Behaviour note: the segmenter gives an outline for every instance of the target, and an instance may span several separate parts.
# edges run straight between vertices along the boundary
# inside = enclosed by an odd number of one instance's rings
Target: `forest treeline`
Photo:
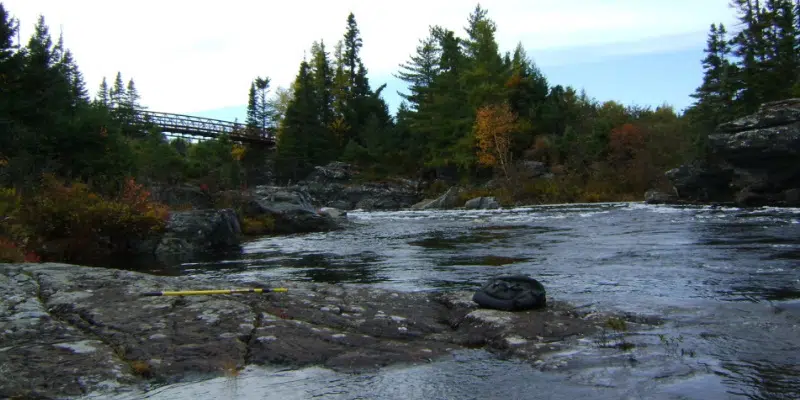
[[[364,45],[379,46],[362,39],[354,14],[347,17],[342,38],[332,46],[321,40],[312,44],[290,87],[271,91],[269,77],[256,77],[251,84],[243,129],[268,127],[278,132],[277,150],[273,151],[237,144],[224,137],[197,143],[167,139],[138,112],[144,109],[132,78],[125,81],[119,72],[110,84],[104,77],[94,97],[90,96],[78,64],[61,36],[54,39],[41,16],[30,39],[19,42],[19,22],[0,2],[0,229],[0,248],[28,249],[64,237],[84,237],[86,244],[99,236],[141,234],[163,227],[166,209],[147,200],[147,188],[157,184],[190,183],[211,191],[255,183],[272,173],[279,182],[299,181],[315,166],[336,160],[354,163],[365,178],[378,179],[400,176],[457,182],[499,197],[503,202],[638,200],[646,189],[664,184],[663,171],[705,155],[705,138],[718,123],[753,112],[762,102],[800,95],[799,6],[791,0],[735,0],[730,4],[740,23],[734,30],[721,24],[711,24],[703,66],[704,80],[694,93],[695,103],[682,113],[667,105],[653,108],[597,101],[578,88],[550,84],[521,43],[505,52],[496,41],[497,27],[487,11],[478,4],[468,17],[462,33],[435,24],[395,75],[409,85],[399,109],[393,114],[382,97],[385,85],[373,87],[360,54]],[[552,172],[552,179],[524,179],[519,161],[540,162]],[[480,190],[490,178],[500,183]]]
[[[301,62],[295,81],[271,110],[279,135],[275,169],[283,179],[300,179],[314,166],[334,160],[350,161],[375,175],[439,176],[466,183],[482,182],[493,175],[511,181],[512,198],[537,201],[613,200],[640,198],[646,189],[663,184],[663,171],[705,155],[705,139],[718,123],[753,112],[763,102],[798,95],[798,5],[790,0],[735,0],[731,4],[741,23],[740,31],[728,32],[722,23],[711,25],[703,67],[705,72],[703,82],[693,95],[695,103],[682,113],[667,105],[654,108],[597,101],[574,87],[550,84],[520,43],[511,51],[502,52],[496,40],[496,24],[479,4],[468,17],[464,34],[434,25],[396,75],[410,86],[397,113],[392,117],[380,95],[385,86],[372,90],[360,53],[363,43],[353,14],[349,15],[344,36],[329,52],[323,40],[312,44],[309,58]],[[541,161],[551,168],[557,178],[546,182],[519,182],[518,160]]]

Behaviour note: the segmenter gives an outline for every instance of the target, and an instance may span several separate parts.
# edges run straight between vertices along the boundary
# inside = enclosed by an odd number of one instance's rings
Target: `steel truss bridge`
[[[141,123],[155,126],[165,134],[172,137],[182,137],[192,139],[215,139],[223,135],[227,135],[231,141],[271,147],[275,146],[275,133],[273,129],[249,128],[243,124],[215,119],[168,113],[142,110],[136,112],[136,120]]]

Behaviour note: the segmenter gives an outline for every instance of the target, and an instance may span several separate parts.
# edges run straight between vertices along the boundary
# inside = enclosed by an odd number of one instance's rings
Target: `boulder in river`
[[[494,197],[479,197],[468,200],[464,206],[467,209],[496,209],[500,208],[500,205]]]
[[[302,188],[293,187],[265,186],[256,186],[252,193],[253,198],[250,204],[248,213],[267,214],[275,217],[275,229],[277,233],[299,233],[331,230],[339,228],[336,222],[331,216],[318,213],[308,192]]]
[[[427,199],[415,204],[410,208],[419,210],[442,209],[451,209],[460,206],[459,202],[460,188],[456,187],[451,187],[443,194],[437,198],[430,200]]]
[[[644,196],[645,198],[645,203],[650,204],[669,204],[677,202],[678,198],[675,194],[671,193],[666,193],[655,189],[651,189],[646,192]]]
[[[142,292],[264,286],[265,282],[244,281],[247,278],[199,276],[167,277],[110,269],[48,263],[40,264],[0,264],[0,398],[60,398],[93,395],[109,395],[147,381],[167,382],[218,376],[253,363],[294,367],[317,365],[337,370],[354,371],[401,363],[424,363],[466,347],[479,347],[528,360],[575,345],[580,338],[598,332],[608,315],[551,301],[546,309],[511,313],[497,310],[479,309],[469,292],[393,292],[363,285],[317,284],[302,282],[268,282],[288,288],[287,293],[193,296],[175,297],[169,296],[141,297]]]

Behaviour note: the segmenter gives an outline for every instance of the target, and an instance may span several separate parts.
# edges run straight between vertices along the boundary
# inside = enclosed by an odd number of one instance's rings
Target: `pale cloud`
[[[354,11],[364,42],[362,56],[371,76],[389,76],[414,51],[419,39],[427,35],[429,25],[441,25],[461,33],[470,12],[477,3],[473,1],[431,1],[409,0],[392,4],[376,1],[274,1],[230,0],[223,2],[168,0],[121,1],[117,0],[5,0],[4,4],[10,12],[21,19],[23,40],[27,40],[38,15],[43,14],[54,36],[63,28],[66,46],[73,51],[92,91],[104,76],[112,79],[117,71],[135,80],[145,104],[155,111],[191,112],[243,104],[251,81],[257,75],[272,77],[274,86],[286,86],[293,80],[300,62],[314,40],[323,39],[330,49],[343,36],[347,14]],[[727,0],[497,0],[483,3],[498,26],[498,40],[503,50],[511,50],[519,40],[532,52],[538,49],[549,52],[568,47],[588,46],[613,52],[637,52],[694,45],[711,23],[732,20]],[[689,37],[698,38],[679,42],[649,39]],[[624,47],[606,46],[620,42],[641,43]]]

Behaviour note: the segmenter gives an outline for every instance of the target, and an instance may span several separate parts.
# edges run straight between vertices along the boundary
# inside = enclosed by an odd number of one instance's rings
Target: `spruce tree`
[[[784,99],[792,96],[792,87],[786,84],[788,80],[795,84],[797,75],[800,70],[800,49],[797,42],[800,38],[800,32],[796,23],[798,16],[792,0],[765,0],[764,21],[767,26],[765,38],[768,55],[767,66],[769,70],[767,79],[765,81],[765,88],[764,98],[768,101]]]
[[[706,55],[702,62],[704,73],[703,82],[691,96],[696,99],[693,112],[706,129],[710,130],[720,123],[731,119],[734,115],[735,88],[733,79],[735,72],[734,66],[729,61],[731,50],[727,37],[727,32],[724,24],[711,24],[705,51]]]
[[[110,104],[112,108],[120,107],[124,107],[126,103],[126,96],[125,85],[122,77],[121,72],[117,72],[114,82],[113,86],[109,92]]]
[[[755,0],[732,0],[731,6],[737,10],[739,20],[743,27],[741,31],[736,34],[732,40],[733,49],[732,53],[738,60],[736,85],[738,90],[737,99],[737,111],[739,115],[755,112],[764,100],[766,82],[768,78],[767,69],[767,48],[765,36],[765,16],[759,2]]]
[[[411,55],[410,60],[400,65],[401,69],[395,76],[407,83],[410,94],[400,93],[401,97],[409,102],[408,106],[412,110],[419,110],[421,104],[425,102],[430,96],[430,90],[436,77],[439,73],[439,59],[441,50],[435,37],[432,33],[429,36],[419,41],[419,45],[416,48],[416,54]]]
[[[18,52],[15,43],[15,37],[18,31],[18,25],[6,10],[1,2],[0,5],[0,90],[3,94],[0,99],[0,115],[11,112],[12,100],[17,93],[22,64],[22,54]]]
[[[270,88],[270,77],[257,77],[254,82],[256,91],[256,111],[255,115],[258,121],[258,124],[261,129],[265,129],[269,127],[273,118],[273,113],[267,100],[267,96]]]
[[[353,13],[352,12],[348,15],[347,22],[347,29],[344,36],[344,71],[347,75],[348,79],[349,87],[352,88],[356,86],[356,78],[361,65],[360,50],[363,44],[357,24]]]
[[[301,65],[294,83],[294,95],[287,107],[286,114],[279,132],[276,151],[276,169],[280,177],[285,180],[296,181],[303,178],[310,172],[311,166],[315,165],[315,160],[324,149],[317,149],[320,126],[317,112],[316,95],[308,62],[304,60]]]
[[[499,51],[499,47],[495,39],[496,25],[488,16],[486,10],[477,5],[469,17],[468,25],[466,29],[468,35],[467,39],[461,42],[468,62],[468,67],[463,77],[469,100],[473,109],[489,104],[498,104],[506,98],[503,88],[503,84],[507,77],[507,71]]]
[[[258,113],[258,108],[255,81],[252,81],[250,86],[248,94],[248,102],[246,119],[245,123],[247,128],[249,132],[255,132],[258,128],[259,124]]]
[[[104,106],[109,107],[111,103],[110,96],[110,90],[107,81],[106,77],[103,77],[102,81],[98,89],[95,99],[95,101]]]
[[[311,49],[312,67],[313,80],[315,92],[318,96],[317,103],[319,107],[319,113],[321,122],[325,127],[329,127],[334,121],[333,98],[333,92],[334,78],[328,55],[325,49],[324,41],[314,42]]]
[[[141,110],[142,107],[139,101],[140,100],[140,96],[135,86],[133,79],[129,79],[126,87],[125,94],[125,106],[135,113]]]
[[[68,49],[64,51],[61,63],[64,73],[69,85],[70,100],[73,108],[78,108],[89,104],[90,101],[88,92],[82,72],[79,69],[71,53]]]

